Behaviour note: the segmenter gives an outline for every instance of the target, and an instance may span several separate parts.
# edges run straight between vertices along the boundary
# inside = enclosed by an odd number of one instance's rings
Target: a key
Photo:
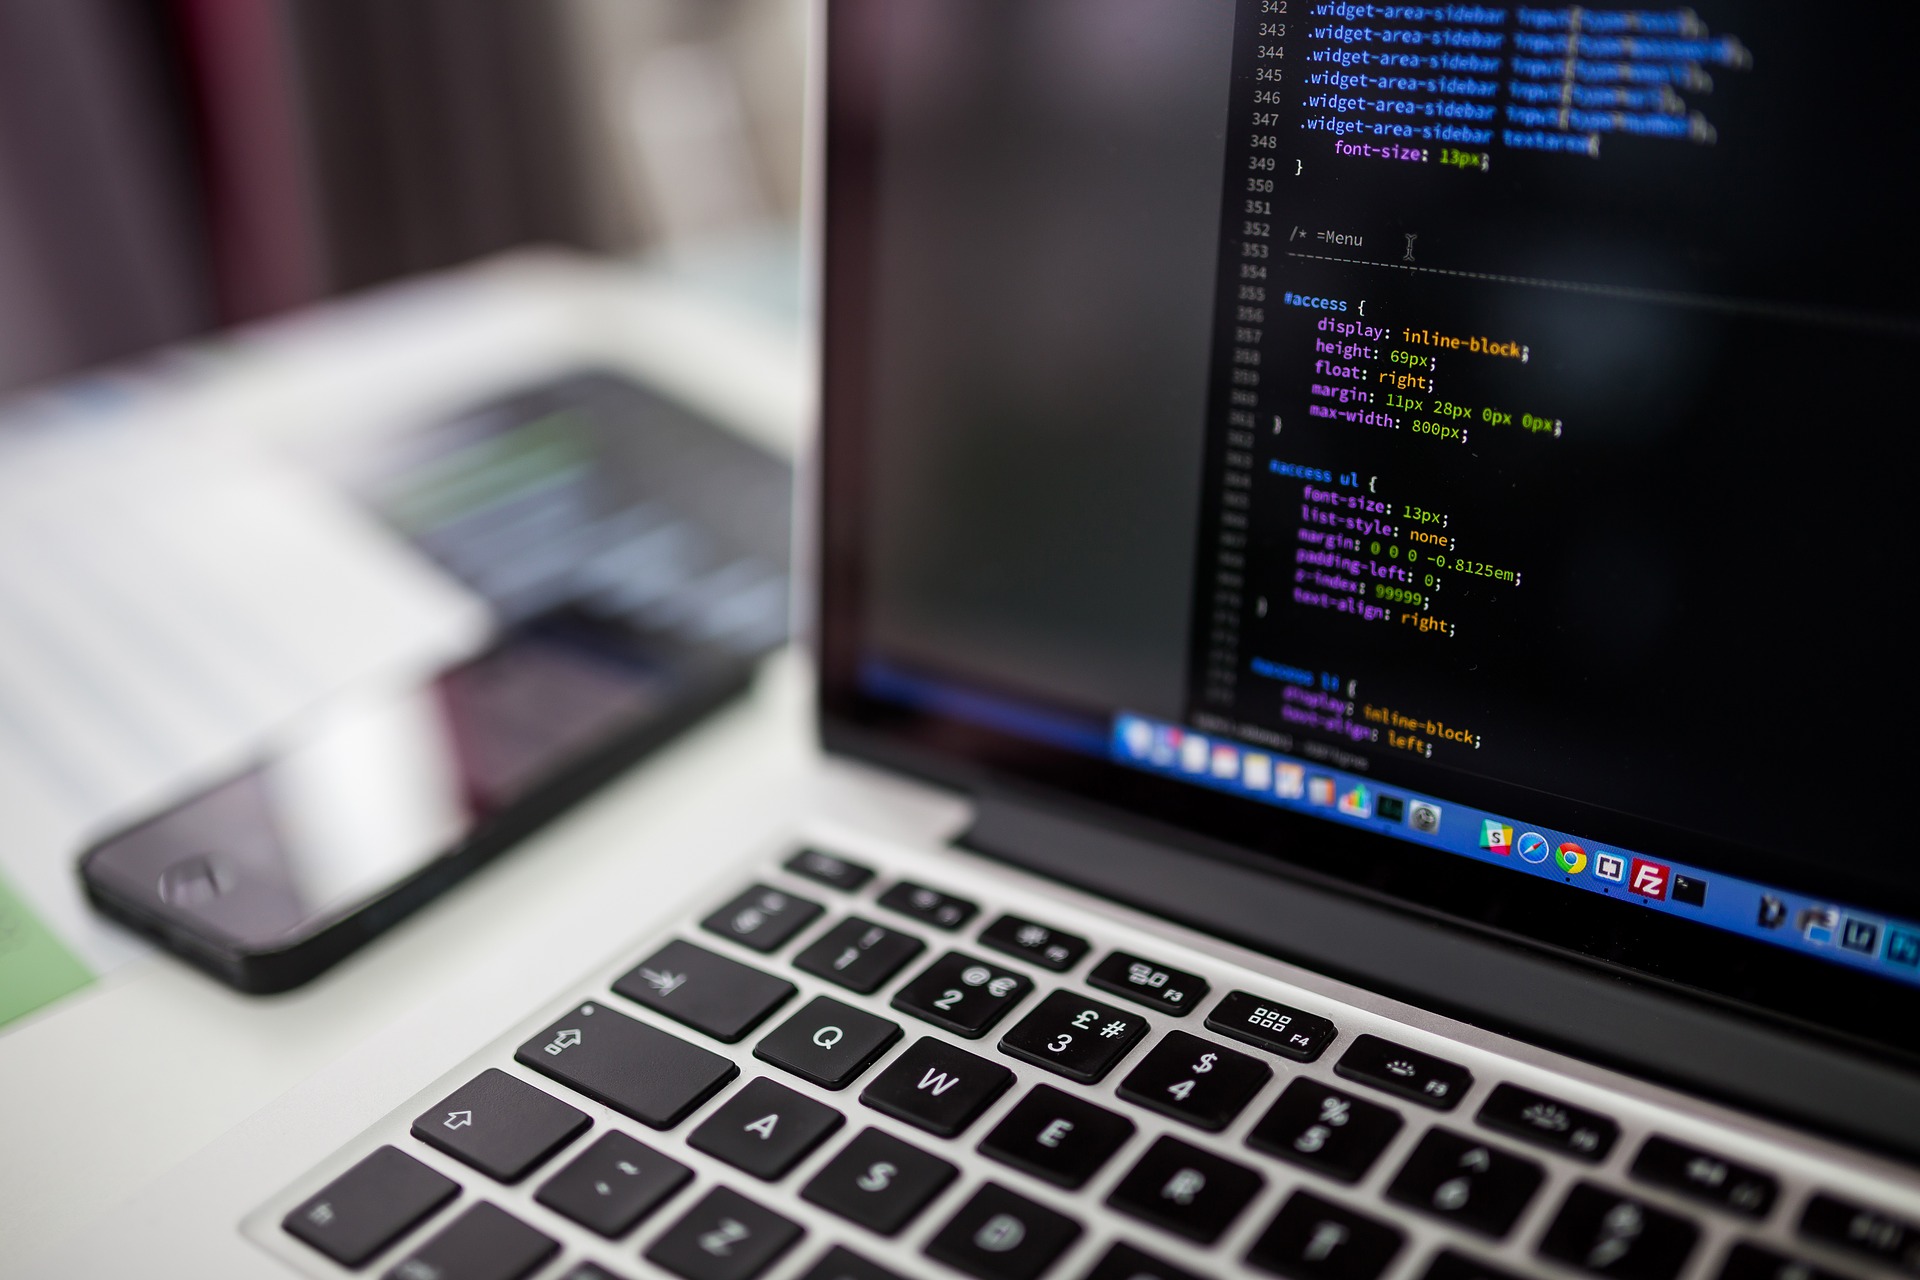
[[[1798,1229],[1810,1239],[1832,1245],[1911,1275],[1920,1275],[1920,1225],[1871,1207],[1844,1200],[1826,1193],[1817,1193],[1809,1200]]]
[[[1495,1087],[1477,1115],[1478,1123],[1536,1145],[1591,1163],[1598,1163],[1610,1152],[1619,1135],[1618,1124],[1603,1115],[1566,1104],[1557,1099],[1503,1082]]]
[[[1223,998],[1206,1019],[1206,1026],[1212,1030],[1297,1061],[1307,1062],[1316,1059],[1337,1036],[1337,1029],[1330,1020],[1242,991],[1233,991]]]
[[[387,1273],[387,1280],[521,1280],[558,1252],[559,1244],[491,1203],[476,1202]]]
[[[1083,1083],[1093,1083],[1104,1077],[1147,1032],[1147,1020],[1066,990],[1054,991],[1006,1033],[999,1043],[1000,1051]]]
[[[836,1245],[802,1276],[800,1280],[903,1280],[897,1274],[842,1246]]]
[[[1083,1280],[1201,1280],[1194,1273],[1174,1266],[1123,1241],[1113,1245]]]
[[[753,1051],[756,1056],[825,1088],[837,1090],[847,1086],[881,1056],[902,1034],[899,1025],[827,997],[817,997],[760,1041]]]
[[[897,1234],[958,1175],[956,1167],[881,1130],[869,1128],[859,1135],[834,1157],[801,1189],[802,1198],[885,1237]]]
[[[459,1184],[394,1147],[382,1145],[284,1217],[282,1228],[343,1266],[356,1270],[457,1195]]]
[[[540,1187],[535,1199],[541,1204],[610,1239],[624,1235],[680,1189],[692,1177],[692,1170],[622,1133],[612,1132],[605,1134]]]
[[[793,995],[797,989],[790,983],[682,940],[671,941],[614,983],[615,992],[725,1043],[736,1043]]]
[[[1161,1136],[1108,1196],[1107,1203],[1116,1210],[1205,1245],[1217,1239],[1265,1184],[1263,1178],[1253,1170],[1170,1136]]]
[[[1732,1248],[1717,1275],[1717,1280],[1851,1280],[1851,1278],[1811,1264],[1802,1259],[1789,1257],[1743,1241]]]
[[[860,1096],[863,1104],[941,1137],[957,1136],[1011,1085],[1014,1075],[1010,1069],[931,1037],[923,1037],[899,1056],[867,1086]]]
[[[766,1077],[751,1080],[689,1134],[688,1145],[768,1182],[783,1176],[845,1122],[841,1113]]]
[[[837,856],[808,848],[798,851],[783,864],[788,871],[844,892],[856,892],[872,879],[874,873],[870,868]]]
[[[1772,1175],[1657,1135],[1647,1139],[1629,1170],[1634,1178],[1755,1220],[1766,1218],[1778,1195],[1778,1182]]]
[[[1291,1082],[1278,1100],[1247,1136],[1248,1146],[1344,1182],[1356,1182],[1364,1175],[1402,1126],[1401,1117],[1391,1109],[1330,1088],[1310,1079],[1300,1077]]]
[[[1163,966],[1135,955],[1116,951],[1103,958],[1087,975],[1087,982],[1096,988],[1174,1016],[1184,1016],[1203,1001],[1209,990],[1208,984],[1199,976]]]
[[[903,880],[889,888],[878,900],[881,905],[944,930],[953,930],[963,925],[977,913],[977,905],[970,901]]]
[[[600,1005],[587,1002],[520,1046],[515,1060],[655,1129],[672,1128],[737,1075],[740,1069],[732,1061]]]
[[[1212,1131],[1224,1129],[1273,1075],[1269,1066],[1255,1058],[1181,1031],[1169,1032],[1117,1087],[1120,1098]]]
[[[1494,1238],[1505,1237],[1544,1179],[1539,1164],[1445,1129],[1432,1129],[1425,1135],[1387,1189],[1388,1198],[1472,1231]]]
[[[982,945],[1058,972],[1068,971],[1087,953],[1090,944],[1084,938],[1012,915],[1002,915],[981,932],[978,940]]]
[[[1371,1035],[1360,1035],[1336,1064],[1336,1073],[1438,1110],[1451,1110],[1472,1085],[1472,1076],[1464,1067]]]
[[[488,1069],[413,1121],[412,1136],[449,1154],[503,1183],[516,1183],[592,1124],[589,1116],[548,1093],[498,1069]]]
[[[1374,1280],[1386,1270],[1405,1242],[1400,1230],[1300,1189],[1291,1196],[1248,1253],[1247,1262],[1258,1268],[1297,1280]]]
[[[819,903],[758,883],[705,919],[702,928],[758,951],[769,953],[778,949],[821,914],[824,909]]]
[[[957,952],[946,953],[894,995],[891,1006],[966,1038],[979,1038],[1032,990],[1032,983],[1024,976],[987,964]]]
[[[725,1187],[714,1187],[644,1253],[646,1259],[687,1280],[751,1280],[786,1253],[805,1234],[802,1227]]]
[[[1036,1280],[1081,1234],[1081,1226],[1074,1220],[1020,1196],[996,1183],[984,1184],[930,1242],[925,1250],[932,1258],[980,1280]]]
[[[981,1144],[981,1153],[1038,1178],[1072,1190],[1081,1186],[1135,1133],[1135,1124],[1126,1118],[1049,1085],[1038,1085],[1004,1117]]]
[[[883,985],[924,949],[924,944],[917,938],[858,917],[847,917],[801,951],[794,959],[795,967],[862,994],[870,994]]]
[[[1420,1280],[1521,1280],[1513,1273],[1451,1250],[1443,1250],[1435,1256],[1422,1276]]]
[[[1671,1280],[1683,1270],[1700,1234],[1693,1223],[1592,1183],[1580,1183],[1571,1191],[1538,1247],[1543,1255],[1589,1273],[1632,1280]]]

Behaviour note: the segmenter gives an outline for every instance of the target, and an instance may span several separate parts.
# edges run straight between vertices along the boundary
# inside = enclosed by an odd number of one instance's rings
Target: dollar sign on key
[[[1200,1059],[1191,1069],[1196,1073],[1205,1073],[1211,1071],[1217,1058],[1216,1054],[1209,1052],[1203,1054]]]

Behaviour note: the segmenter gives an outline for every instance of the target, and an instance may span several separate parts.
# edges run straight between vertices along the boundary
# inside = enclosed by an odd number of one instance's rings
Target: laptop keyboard
[[[957,1275],[983,1280],[1174,1280],[1232,1272],[1310,1280],[1492,1280],[1519,1275],[1800,1280],[1888,1273],[1920,1277],[1920,1196],[1909,1179],[1869,1180],[1877,1196],[1850,1194],[1843,1149],[1821,1162],[1788,1134],[1729,1119],[1724,1154],[1687,1104],[1650,1102],[1644,1089],[1611,1099],[1589,1072],[1557,1091],[1551,1070],[1441,1038],[1201,954],[1118,924],[1088,938],[1047,921],[1048,897],[994,903],[808,848],[656,946],[534,1032],[479,1057],[418,1113],[395,1117],[257,1215],[270,1247],[314,1276],[366,1271],[396,1280],[594,1280],[668,1274],[687,1280],[858,1280]]]

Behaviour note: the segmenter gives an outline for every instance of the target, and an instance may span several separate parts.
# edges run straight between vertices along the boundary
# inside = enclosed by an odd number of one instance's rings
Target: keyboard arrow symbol
[[[450,1111],[442,1125],[449,1130],[455,1130],[465,1127],[470,1127],[472,1123],[472,1114],[470,1110]]]

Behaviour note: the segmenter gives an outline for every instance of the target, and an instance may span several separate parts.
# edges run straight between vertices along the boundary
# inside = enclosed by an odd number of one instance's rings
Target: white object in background
[[[285,464],[237,447],[153,427],[137,414],[101,425],[70,422],[0,434],[0,869],[52,929],[97,972],[133,952],[124,935],[100,924],[81,899],[72,861],[86,840],[245,762],[270,736],[332,695],[369,683],[407,679],[475,651],[488,631],[484,605],[323,485]]]

